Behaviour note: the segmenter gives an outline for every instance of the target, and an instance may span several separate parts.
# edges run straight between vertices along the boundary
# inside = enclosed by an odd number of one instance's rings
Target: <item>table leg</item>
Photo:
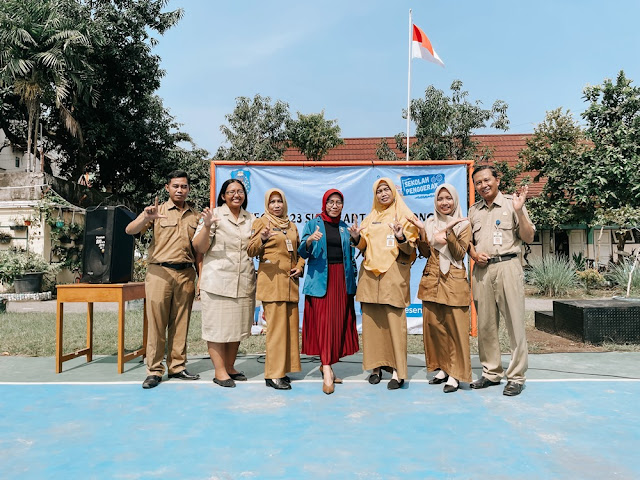
[[[94,313],[93,306],[93,302],[88,302],[87,305],[87,347],[88,351],[86,357],[87,355],[87,362],[92,362],[93,335]]]
[[[122,374],[124,370],[124,352],[125,330],[125,302],[121,297],[119,301],[118,320],[118,353],[117,370],[119,374]]]
[[[58,300],[57,304],[56,315],[56,373],[62,373],[62,361],[63,339],[63,303]]]

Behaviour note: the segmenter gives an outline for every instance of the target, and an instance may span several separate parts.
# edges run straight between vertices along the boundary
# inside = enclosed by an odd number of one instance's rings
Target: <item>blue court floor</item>
[[[322,394],[318,369],[309,365],[297,378],[291,391],[280,392],[265,387],[263,379],[255,377],[231,390],[214,385],[208,376],[197,382],[166,381],[152,391],[140,388],[145,369],[132,368],[139,378],[113,375],[101,382],[72,379],[71,375],[93,369],[93,364],[81,364],[58,376],[42,373],[43,381],[10,378],[22,360],[27,373],[45,359],[0,359],[0,479],[94,478],[137,479],[419,479],[434,478],[493,479],[604,478],[639,479],[640,416],[638,410],[640,391],[640,354],[560,354],[530,356],[529,379],[521,396],[512,398],[501,395],[503,386],[474,391],[465,388],[453,394],[444,394],[441,386],[427,385],[424,369],[415,369],[411,380],[399,391],[387,391],[385,380],[377,386],[369,385],[355,363],[335,367],[345,373],[345,382],[330,396]],[[258,359],[246,359],[245,370],[251,370],[249,363]],[[474,361],[474,379],[477,375],[477,357]]]

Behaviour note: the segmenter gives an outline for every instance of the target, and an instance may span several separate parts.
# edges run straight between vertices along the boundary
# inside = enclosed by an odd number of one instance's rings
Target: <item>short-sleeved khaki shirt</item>
[[[469,217],[472,229],[472,240],[477,253],[485,253],[491,256],[521,253],[522,241],[519,236],[519,223],[517,214],[513,206],[513,196],[498,193],[490,208],[486,203],[484,199],[471,206],[469,212]],[[526,219],[534,228],[526,209],[523,205],[523,213]],[[501,239],[501,244],[494,240]]]
[[[197,228],[199,217],[198,212],[191,206],[187,204],[186,208],[181,210],[170,200],[159,205],[158,210],[159,214],[167,218],[157,218],[140,232],[144,233],[148,228],[153,228],[153,236],[148,253],[148,263],[152,264],[165,263],[195,263],[195,255],[191,242]]]

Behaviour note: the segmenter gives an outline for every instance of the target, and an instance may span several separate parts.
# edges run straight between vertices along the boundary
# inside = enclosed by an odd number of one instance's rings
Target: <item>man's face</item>
[[[164,186],[174,204],[181,206],[185,202],[188,195],[190,189],[187,178],[183,177],[176,178],[172,178],[169,183]]]
[[[478,172],[473,176],[473,180],[476,192],[487,202],[492,202],[497,195],[500,182],[496,177],[495,178],[489,169],[485,169]]]

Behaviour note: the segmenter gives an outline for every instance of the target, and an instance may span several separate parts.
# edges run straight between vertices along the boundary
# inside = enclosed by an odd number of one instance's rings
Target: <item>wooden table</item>
[[[88,362],[92,362],[93,338],[93,302],[115,302],[119,304],[118,315],[118,349],[117,372],[122,375],[124,368],[124,363],[146,354],[147,330],[147,318],[144,282],[113,284],[73,284],[57,285],[56,344],[56,373],[62,373],[62,363],[85,354]],[[63,306],[64,302],[87,302],[87,341],[86,348],[69,354],[63,354]],[[143,318],[143,334],[142,347],[125,355],[124,351],[125,329],[125,301],[144,299]]]

